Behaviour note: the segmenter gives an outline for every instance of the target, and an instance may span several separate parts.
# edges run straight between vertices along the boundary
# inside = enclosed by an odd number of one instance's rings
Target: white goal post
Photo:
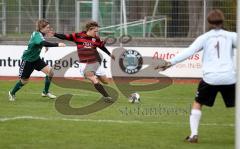
[[[237,44],[237,76],[236,93],[236,104],[235,121],[235,149],[240,149],[240,0],[238,0],[237,3],[237,33],[238,37]]]

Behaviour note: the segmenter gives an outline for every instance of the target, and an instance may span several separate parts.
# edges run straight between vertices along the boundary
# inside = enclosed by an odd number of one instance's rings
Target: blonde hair
[[[36,24],[36,30],[39,31],[47,26],[49,23],[48,21],[44,19],[41,19],[37,21]]]
[[[94,29],[96,27],[100,27],[97,22],[93,21],[89,21],[86,25],[85,27],[86,31],[88,31]]]

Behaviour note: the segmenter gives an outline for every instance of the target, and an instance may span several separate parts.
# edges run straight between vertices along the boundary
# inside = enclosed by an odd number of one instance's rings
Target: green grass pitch
[[[41,93],[43,86],[43,81],[30,81],[30,83],[22,88],[17,94],[17,100],[14,102],[8,102],[8,90],[14,85],[16,81],[0,81],[0,149],[12,148],[25,149],[39,148],[86,149],[181,149],[229,149],[234,147],[234,108],[226,109],[220,95],[219,94],[213,108],[204,107],[201,122],[199,133],[199,144],[190,144],[183,142],[184,138],[189,134],[189,119],[190,105],[192,103],[197,84],[176,84],[157,91],[140,92],[142,104],[130,104],[122,94],[117,102],[105,109],[88,115],[76,116],[63,115],[56,111],[53,100],[41,97]],[[71,101],[71,107],[79,107],[93,103],[100,95],[96,93],[73,89],[66,89],[53,85],[50,90],[57,95],[61,95],[67,93],[74,95]]]

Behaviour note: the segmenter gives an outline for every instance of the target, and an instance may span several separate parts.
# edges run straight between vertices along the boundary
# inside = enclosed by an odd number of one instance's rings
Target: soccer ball
[[[139,94],[135,92],[136,93],[132,93],[129,98],[128,101],[131,103],[139,103],[140,101],[140,95]]]

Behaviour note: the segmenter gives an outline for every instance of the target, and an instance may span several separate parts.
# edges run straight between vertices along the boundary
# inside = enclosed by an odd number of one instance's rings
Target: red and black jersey
[[[95,37],[88,36],[84,30],[83,32],[77,33],[68,34],[64,35],[65,34],[59,34],[55,33],[54,36],[58,38],[75,42],[77,45],[78,57],[79,55],[80,62],[85,63],[92,63],[96,62],[100,60],[100,58],[99,54],[97,50],[97,46],[99,48],[109,55],[110,55],[110,52],[106,49],[105,44],[105,42],[101,41],[99,37],[95,36]]]

